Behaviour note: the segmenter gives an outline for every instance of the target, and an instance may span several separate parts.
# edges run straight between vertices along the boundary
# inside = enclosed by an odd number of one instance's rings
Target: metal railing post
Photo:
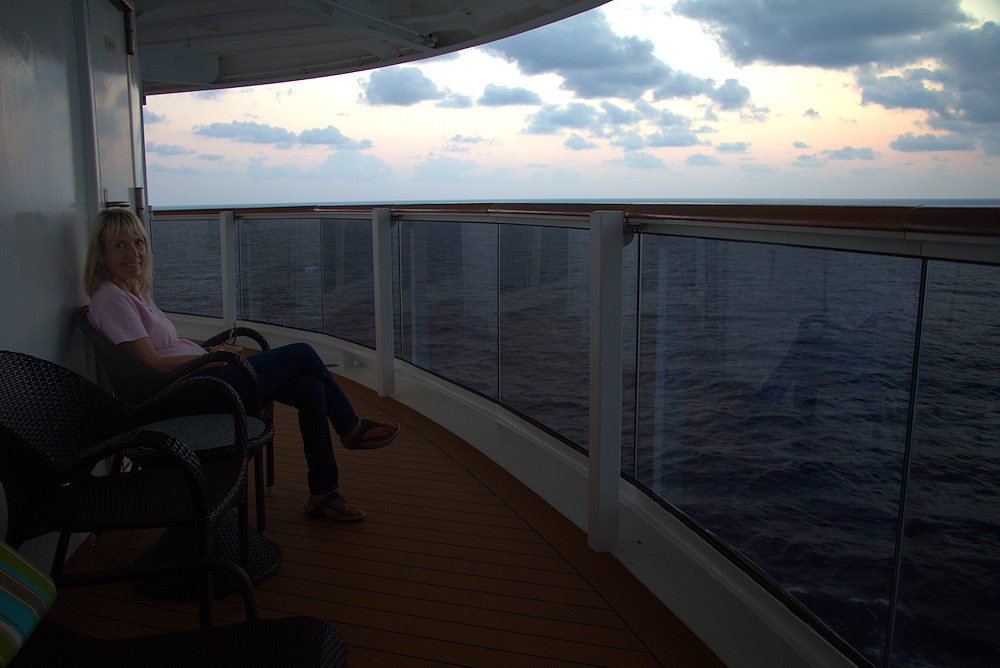
[[[387,208],[377,208],[372,211],[374,293],[376,341],[376,377],[378,396],[388,397],[393,395],[395,390],[392,271],[391,254],[391,210]]]
[[[622,393],[622,305],[623,283],[622,260],[624,237],[624,213],[612,211],[594,211],[590,218],[591,288],[589,447],[588,544],[596,552],[607,552],[617,546],[619,538],[619,492],[621,457]]]
[[[221,211],[219,215],[220,233],[220,260],[221,266],[223,319],[226,327],[234,326],[238,317],[238,302],[236,290],[238,265],[237,260],[237,234],[234,211]]]

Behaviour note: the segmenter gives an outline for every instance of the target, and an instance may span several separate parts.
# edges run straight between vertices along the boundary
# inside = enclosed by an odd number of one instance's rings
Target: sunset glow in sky
[[[998,198],[1000,193],[1000,4],[995,0],[846,0],[831,2],[768,0],[678,0],[674,2],[614,0],[598,9],[534,31],[463,52],[399,66],[320,79],[210,92],[148,96],[144,110],[149,195],[152,206],[438,201],[749,199],[855,199]]]

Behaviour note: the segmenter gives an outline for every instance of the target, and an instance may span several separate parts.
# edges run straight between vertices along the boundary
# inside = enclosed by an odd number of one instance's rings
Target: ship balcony
[[[223,210],[156,210],[150,226],[155,256],[154,299],[188,338],[199,339],[239,321],[257,328],[275,345],[304,340],[313,344],[349,389],[360,410],[406,424],[398,446],[371,454],[340,453],[345,490],[370,512],[364,523],[345,528],[303,517],[304,475],[292,413],[279,412],[279,482],[269,506],[269,535],[285,549],[286,564],[258,589],[263,611],[325,616],[343,631],[360,665],[525,665],[563,662],[587,665],[983,665],[1000,661],[1000,448],[1000,210],[993,206],[487,205],[300,207]],[[63,614],[71,624],[100,626],[95,595],[135,620],[138,593],[120,590],[76,596]],[[74,559],[127,558],[152,537],[114,536],[104,548],[82,547]],[[168,617],[189,614],[174,606],[143,602]]]

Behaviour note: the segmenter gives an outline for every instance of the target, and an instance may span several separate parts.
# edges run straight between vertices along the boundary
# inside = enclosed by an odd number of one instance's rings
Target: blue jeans
[[[348,434],[356,428],[360,421],[347,398],[312,347],[305,343],[296,343],[252,355],[246,358],[257,374],[261,402],[275,401],[292,406],[298,410],[298,418],[308,470],[308,486],[311,494],[324,494],[338,489],[338,470],[330,432],[330,424],[339,435]],[[233,364],[204,371],[227,381],[246,401],[247,387],[245,374]]]

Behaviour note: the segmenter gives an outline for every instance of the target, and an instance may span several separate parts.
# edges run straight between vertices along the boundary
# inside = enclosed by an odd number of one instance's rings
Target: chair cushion
[[[6,667],[45,615],[55,599],[56,589],[53,581],[44,573],[25,560],[5,542],[0,541],[0,666]]]

